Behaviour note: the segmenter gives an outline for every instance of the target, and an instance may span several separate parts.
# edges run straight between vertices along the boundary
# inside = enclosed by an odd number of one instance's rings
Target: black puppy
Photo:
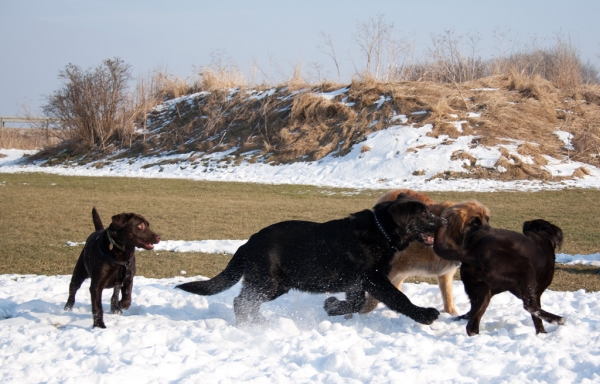
[[[441,226],[435,236],[434,251],[443,259],[462,261],[460,275],[471,304],[470,311],[457,319],[469,319],[466,329],[469,336],[478,335],[480,321],[492,297],[497,294],[508,291],[523,301],[525,309],[531,314],[537,334],[546,332],[543,325],[542,320],[552,323],[565,324],[565,318],[552,314],[541,309],[541,295],[552,282],[555,265],[555,249],[562,247],[563,234],[561,229],[545,220],[538,219],[523,223],[523,234],[503,229],[493,229],[488,226],[475,228],[468,234],[464,244],[460,249],[449,249],[443,242],[446,225]]]
[[[135,256],[135,247],[151,250],[160,241],[160,237],[150,229],[148,221],[140,215],[133,213],[123,213],[113,216],[110,225],[106,231],[94,206],[92,216],[96,232],[89,236],[76,264],[69,287],[69,296],[64,309],[71,310],[74,304],[76,293],[85,279],[91,277],[90,289],[93,318],[93,327],[106,328],[103,319],[103,311],[101,303],[103,289],[115,287],[111,300],[111,314],[121,314],[121,309],[128,309],[131,303],[131,296],[134,276],[136,271]],[[119,289],[122,293],[122,300],[119,302]]]
[[[366,291],[392,309],[424,324],[431,324],[440,314],[435,308],[418,308],[400,291],[387,278],[394,253],[407,247],[410,241],[433,242],[432,234],[440,224],[439,218],[431,213],[423,202],[401,194],[397,200],[376,205],[372,210],[366,210],[353,214],[346,218],[322,223],[302,221],[289,221],[277,223],[263,229],[251,236],[248,242],[239,248],[223,272],[211,280],[181,284],[176,287],[199,295],[211,295],[219,293],[231,287],[243,277],[243,285],[240,295],[233,300],[237,325],[242,325],[249,322],[260,322],[264,320],[259,311],[262,302],[273,300],[291,289],[317,293],[346,292],[347,302],[331,298],[325,301],[325,309],[329,315],[348,315],[359,311],[364,303]]]

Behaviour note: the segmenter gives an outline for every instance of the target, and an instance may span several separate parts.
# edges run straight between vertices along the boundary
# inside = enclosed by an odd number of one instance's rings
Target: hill
[[[538,76],[524,77],[512,72],[507,75],[489,77],[461,84],[422,82],[385,83],[370,81],[341,84],[326,83],[315,86],[287,84],[269,87],[213,89],[166,100],[152,109],[147,118],[127,140],[117,139],[103,151],[85,151],[71,144],[42,151],[31,158],[39,165],[85,165],[97,168],[113,167],[118,162],[137,163],[143,169],[191,169],[208,171],[246,164],[278,165],[321,161],[326,158],[338,160],[358,150],[354,157],[365,157],[375,150],[368,142],[377,133],[389,132],[386,140],[398,140],[398,135],[391,132],[400,128],[412,128],[412,135],[403,130],[402,138],[413,137],[412,141],[393,146],[383,155],[396,157],[404,170],[410,170],[410,175],[426,180],[447,179],[462,179],[563,181],[592,174],[600,164],[600,87],[596,85],[581,86],[576,90],[562,90]]]

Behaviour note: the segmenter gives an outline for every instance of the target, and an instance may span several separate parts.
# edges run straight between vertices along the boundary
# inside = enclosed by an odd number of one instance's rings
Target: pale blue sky
[[[312,64],[316,62],[323,64],[323,74],[333,80],[338,80],[332,60],[317,47],[325,42],[320,36],[321,31],[331,36],[346,80],[355,71],[350,56],[359,61],[357,45],[351,41],[357,24],[382,14],[386,23],[393,23],[397,37],[416,38],[416,50],[421,51],[431,44],[431,36],[441,34],[446,30],[453,30],[458,34],[480,35],[479,54],[485,59],[497,54],[494,29],[506,33],[521,46],[531,43],[534,37],[543,44],[554,41],[557,34],[571,38],[580,51],[583,59],[600,68],[600,1],[514,0],[492,1],[458,0],[454,1],[432,0],[411,1],[393,0],[309,0],[297,1],[251,0],[175,1],[136,0],[127,1],[30,0],[0,0],[0,115],[22,115],[26,104],[33,114],[41,114],[40,106],[45,103],[44,97],[60,87],[57,75],[69,62],[86,69],[97,65],[107,58],[119,57],[132,66],[134,76],[143,75],[158,68],[182,77],[190,76],[196,68],[209,64],[212,53],[224,52],[244,71],[249,71],[253,61],[277,80],[280,74],[291,75],[292,67],[300,60],[305,71],[315,73]]]

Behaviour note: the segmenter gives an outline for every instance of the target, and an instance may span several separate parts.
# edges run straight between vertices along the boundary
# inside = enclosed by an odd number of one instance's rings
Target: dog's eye
[[[144,223],[140,223],[138,226],[138,227],[140,230],[144,230],[145,229],[145,225]]]

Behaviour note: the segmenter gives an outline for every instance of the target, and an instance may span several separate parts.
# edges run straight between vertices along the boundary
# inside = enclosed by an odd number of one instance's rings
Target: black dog
[[[121,309],[128,309],[131,303],[131,296],[134,276],[136,271],[135,256],[135,246],[149,250],[154,248],[153,244],[159,243],[160,237],[154,232],[150,230],[148,221],[140,215],[133,213],[124,213],[113,216],[110,225],[106,231],[94,206],[92,216],[96,232],[89,236],[76,264],[69,287],[69,296],[64,309],[71,310],[75,301],[75,296],[82,283],[86,278],[91,277],[90,289],[93,318],[93,327],[106,328],[103,319],[103,311],[101,302],[103,289],[115,287],[111,300],[111,313],[116,314],[121,314]],[[119,302],[119,289],[122,293],[122,300]]]
[[[366,291],[392,309],[404,314],[421,323],[430,324],[439,316],[437,309],[417,307],[387,279],[394,253],[407,247],[410,241],[433,242],[432,234],[440,224],[439,218],[431,213],[424,203],[401,194],[396,201],[378,204],[371,210],[366,210],[353,214],[346,218],[322,223],[302,221],[286,221],[269,226],[252,235],[247,243],[240,247],[224,270],[211,280],[181,284],[176,287],[199,295],[213,295],[228,289],[244,277],[241,293],[233,302],[237,325],[242,325],[249,322],[260,322],[264,320],[258,309],[262,302],[273,300],[291,289],[316,293],[346,292],[347,302],[332,298],[326,299],[325,308],[329,315],[349,315],[359,311],[364,303]]]
[[[434,252],[444,259],[461,261],[460,275],[471,304],[470,311],[457,319],[469,319],[466,329],[469,336],[478,335],[480,321],[492,297],[497,294],[508,291],[523,301],[525,309],[531,314],[537,334],[546,332],[541,320],[562,325],[566,322],[565,318],[552,314],[541,309],[541,295],[552,282],[555,265],[555,249],[562,247],[563,234],[560,228],[544,220],[539,219],[523,223],[523,234],[503,229],[495,229],[485,226],[473,229],[460,249],[449,249],[443,242],[446,225],[441,226],[435,237]]]

